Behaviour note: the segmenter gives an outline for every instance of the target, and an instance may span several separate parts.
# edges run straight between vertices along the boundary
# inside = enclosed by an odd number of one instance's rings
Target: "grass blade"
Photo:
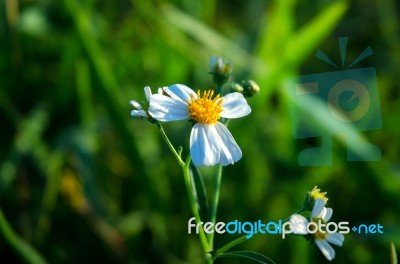
[[[19,237],[17,235],[13,230],[7,221],[2,211],[0,209],[0,233],[11,247],[12,247],[19,257],[23,259],[26,263],[35,264],[43,264],[47,263],[43,258],[36,250],[23,240]]]

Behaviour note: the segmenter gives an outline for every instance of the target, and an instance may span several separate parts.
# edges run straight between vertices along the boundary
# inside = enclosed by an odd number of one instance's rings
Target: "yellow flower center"
[[[214,90],[203,91],[203,96],[201,96],[200,91],[197,92],[198,98],[196,99],[192,96],[188,103],[188,111],[190,116],[194,121],[205,124],[212,124],[216,123],[219,118],[222,111],[222,103],[223,99],[221,99],[219,93],[213,100],[212,98],[214,94]]]
[[[317,230],[319,229],[314,225],[310,225],[309,228],[311,232],[313,232],[312,236],[313,236],[314,239],[322,240],[326,239],[327,235],[328,235],[326,227],[322,230]],[[326,223],[323,219],[319,218],[313,218],[311,221],[317,224],[317,226],[319,222],[320,222],[326,225]],[[322,229],[322,227],[320,228]]]
[[[326,196],[327,193],[325,192],[321,192],[320,189],[315,186],[311,192],[309,192],[309,194],[310,198],[314,201],[318,199],[320,199],[324,200],[325,204],[328,200],[328,198]]]

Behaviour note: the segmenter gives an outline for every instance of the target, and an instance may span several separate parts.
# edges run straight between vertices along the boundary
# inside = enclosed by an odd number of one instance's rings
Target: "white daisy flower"
[[[161,121],[172,121],[190,119],[195,122],[191,131],[190,140],[190,149],[193,163],[197,166],[209,166],[219,164],[225,166],[233,163],[239,160],[242,156],[242,152],[229,131],[226,126],[218,121],[221,118],[237,118],[245,116],[252,111],[241,93],[231,93],[221,97],[218,95],[213,98],[214,90],[205,91],[202,96],[199,90],[197,94],[187,86],[180,84],[176,84],[171,86],[162,88],[165,95],[158,94],[150,96],[149,114],[155,119]]]
[[[307,226],[315,228],[315,225],[309,226],[309,222],[304,216],[297,214],[293,214],[288,222],[292,222],[292,227],[294,227],[293,233],[305,235],[308,234],[308,231],[312,231],[311,236],[313,237],[316,244],[325,257],[330,261],[334,259],[335,255],[335,251],[329,243],[339,246],[342,246],[344,241],[344,236],[339,233],[330,233],[325,230],[315,230],[307,230]],[[318,224],[319,221],[324,224],[327,224],[333,213],[333,209],[324,207],[325,203],[324,199],[317,199],[314,204],[314,206],[310,216],[311,222]]]
[[[143,105],[135,100],[131,100],[130,103],[135,109],[131,111],[131,115],[132,117],[143,118],[151,118],[148,114],[147,107],[148,109],[148,103],[152,94],[151,90],[149,86],[146,86],[144,89],[145,94],[147,103],[145,104],[147,105]],[[159,94],[163,93],[162,92],[162,88],[159,88],[158,91]]]

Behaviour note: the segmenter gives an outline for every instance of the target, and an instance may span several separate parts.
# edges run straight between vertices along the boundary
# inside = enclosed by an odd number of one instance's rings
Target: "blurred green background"
[[[227,222],[237,219],[243,221],[275,221],[285,218],[301,207],[305,192],[316,185],[328,192],[329,204],[334,210],[333,220],[361,224],[379,223],[384,226],[384,235],[347,234],[343,248],[336,247],[335,263],[389,263],[389,245],[392,240],[397,250],[400,246],[400,96],[398,84],[400,56],[399,2],[392,0],[356,1],[305,0],[259,1],[117,0],[113,1],[77,0],[6,0],[0,2],[0,145],[0,263],[26,263],[25,255],[32,261],[44,259],[49,263],[201,263],[203,257],[197,235],[187,233],[187,222],[192,216],[181,171],[155,126],[144,120],[131,119],[129,99],[144,100],[143,86],[156,88],[181,82],[195,89],[214,88],[208,71],[208,61],[211,56],[218,55],[232,60],[234,80],[253,79],[261,86],[261,93],[247,100],[254,111],[249,116],[230,122],[230,129],[243,152],[243,157],[236,165],[225,167],[222,183],[218,220]],[[375,53],[352,68],[376,67],[383,124],[382,129],[363,133],[368,140],[381,148],[383,158],[378,162],[347,162],[346,147],[338,138],[333,143],[333,166],[319,167],[300,167],[297,161],[298,151],[315,141],[295,140],[292,135],[289,108],[290,100],[285,92],[288,76],[335,71],[333,67],[315,58],[318,47],[339,64],[338,37],[349,36],[347,56],[349,62],[355,58],[369,45]],[[280,236],[270,235],[255,238],[234,248],[258,251],[279,263],[328,263],[315,245],[300,237],[291,236],[283,241]],[[183,145],[185,155],[188,151],[190,127],[183,121],[165,124],[164,128],[175,146]],[[225,234],[216,236],[215,247],[220,247],[237,236]],[[211,191],[213,172],[213,168],[203,170],[206,187]],[[220,259],[216,263],[254,263],[237,259]],[[318,119],[316,125],[329,130],[329,123]]]

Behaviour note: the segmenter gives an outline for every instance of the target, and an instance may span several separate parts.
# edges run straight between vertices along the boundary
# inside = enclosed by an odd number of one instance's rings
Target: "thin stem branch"
[[[214,196],[212,201],[210,217],[210,221],[214,224],[216,223],[217,210],[218,208],[220,193],[220,188],[222,176],[222,167],[220,164],[218,167],[218,171],[216,176],[214,179]],[[214,236],[214,232],[208,236],[208,242],[211,248],[213,248]]]
[[[194,216],[196,221],[196,224],[200,224],[201,220],[199,213],[196,206],[196,202],[193,194],[193,190],[191,181],[190,176],[190,166],[191,158],[190,154],[189,154],[184,164],[182,165],[181,165],[187,191],[189,198],[189,202]],[[206,254],[211,251],[211,248],[208,242],[207,243],[207,238],[203,229],[204,228],[199,228],[199,236],[203,249],[205,253]],[[208,262],[211,263],[213,262]]]
[[[215,252],[214,259],[221,255],[233,247],[244,242],[248,240],[248,239],[245,234],[245,236],[240,237],[232,241],[219,249]],[[254,235],[253,236],[253,237],[257,235],[258,233]]]
[[[248,235],[245,235],[234,240],[217,250],[212,258],[215,259],[233,247],[246,241],[251,238],[259,236],[264,234],[260,232],[257,232],[250,238],[245,237]],[[296,214],[299,214],[307,210],[303,209],[305,208],[301,208],[301,209],[290,215]],[[284,223],[288,221],[290,217],[290,216],[281,221]]]
[[[163,128],[161,124],[158,121],[157,125],[163,137],[171,151],[177,160],[180,166],[184,166],[185,164],[182,159],[180,153],[178,153],[170,141]]]
[[[170,141],[163,128],[161,124],[157,122],[157,125],[165,141],[178,162],[181,167],[183,173],[185,184],[187,191],[192,212],[198,225],[201,221],[200,216],[196,206],[196,202],[194,197],[191,179],[190,176],[190,168],[191,156],[189,153],[184,163],[181,157],[181,149],[178,153]],[[211,248],[207,240],[207,238],[203,229],[199,227],[199,236],[202,247],[205,253],[206,263],[208,264],[212,264],[213,260],[210,254]]]

